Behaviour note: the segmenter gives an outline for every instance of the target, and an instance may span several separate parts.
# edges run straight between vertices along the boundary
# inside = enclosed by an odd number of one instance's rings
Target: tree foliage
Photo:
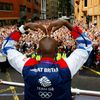
[[[71,14],[71,0],[58,0],[59,4],[58,2],[58,11],[63,13],[62,14],[64,17],[65,15],[70,16]]]

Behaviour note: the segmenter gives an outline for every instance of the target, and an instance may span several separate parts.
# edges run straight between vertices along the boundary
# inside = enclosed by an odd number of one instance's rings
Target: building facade
[[[31,17],[35,14],[33,13],[40,13],[41,11],[41,2],[37,2],[41,0],[0,0],[0,24],[7,24],[12,23],[16,21],[22,17],[25,16],[27,16],[27,18],[33,18]]]
[[[89,23],[92,22],[92,24],[97,25],[100,29],[100,0],[74,0],[74,9],[75,7],[74,12],[75,10],[74,14],[75,18],[79,20],[83,20],[85,22],[89,21]]]
[[[58,0],[47,0],[46,7],[46,13],[47,19],[53,19],[58,18]]]

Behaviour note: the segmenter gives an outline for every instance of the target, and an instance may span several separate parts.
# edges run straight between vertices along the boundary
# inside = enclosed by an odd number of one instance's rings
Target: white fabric
[[[9,42],[6,41],[8,40],[5,40],[2,46],[2,50],[4,48],[5,44],[6,44],[6,47],[11,47],[15,49],[16,49],[15,44],[16,46],[17,42],[13,40],[9,40]],[[6,42],[7,42],[8,43],[6,43]]]
[[[24,64],[30,59],[28,58],[24,55],[18,51],[17,51],[15,46],[17,42],[13,40],[9,40],[8,43],[6,39],[3,44],[2,49],[4,48],[7,49],[5,48],[10,47],[7,51],[7,55],[6,55],[10,64],[11,64],[14,69],[15,69],[20,73],[22,73],[22,68],[23,70]],[[7,43],[6,44],[6,42],[7,42]],[[13,48],[13,49],[12,50],[12,48]]]
[[[70,70],[72,78],[82,66],[86,61],[87,60],[89,55],[88,54],[86,50],[78,49],[76,49],[68,58],[64,58],[64,59],[68,65],[68,66]]]
[[[82,35],[85,39],[85,41],[81,36],[76,39],[77,43],[77,48],[69,57],[64,59],[68,65],[68,66],[70,70],[72,78],[83,65],[87,60],[89,56],[89,55],[91,52],[93,48],[92,47],[92,43],[91,42],[85,34],[84,32]],[[85,43],[86,41],[87,45]]]
[[[15,49],[11,49],[7,51],[7,57],[9,62],[12,66],[12,67],[18,71],[20,73],[22,73],[23,68],[25,63],[30,59],[26,57],[26,56],[19,52]]]
[[[21,25],[19,28],[19,30],[21,33],[25,33],[24,25]]]

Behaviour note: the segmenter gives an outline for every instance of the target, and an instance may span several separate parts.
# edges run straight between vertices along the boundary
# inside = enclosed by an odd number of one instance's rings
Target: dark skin
[[[45,28],[42,24],[33,23],[29,22],[31,23],[27,23],[24,25],[24,29],[27,30],[29,27],[31,30],[38,31],[36,30],[41,29],[46,35],[47,33],[47,32]]]
[[[58,21],[53,21],[49,26],[46,31],[45,27],[40,24],[33,23],[29,23],[25,24],[25,29],[29,28],[33,30],[40,28],[38,29],[41,29],[47,36],[47,32],[49,36],[50,36],[52,32],[54,32],[63,26],[66,26],[71,32],[73,28],[73,27],[68,21],[62,20],[56,20]],[[57,46],[58,44],[56,40],[50,37],[44,37],[46,38],[41,39],[39,43],[39,53],[43,55],[41,56],[44,57],[54,58],[56,54],[57,50]]]
[[[47,57],[54,58],[57,51],[57,41],[54,39],[50,37],[44,37],[44,38],[40,40],[39,45],[39,50],[41,55],[42,53],[42,57]]]
[[[49,26],[47,29],[49,35],[52,33],[50,32],[54,32],[63,26],[66,26],[71,32],[73,28],[73,27],[68,21],[64,20],[55,20],[57,21],[53,21]]]

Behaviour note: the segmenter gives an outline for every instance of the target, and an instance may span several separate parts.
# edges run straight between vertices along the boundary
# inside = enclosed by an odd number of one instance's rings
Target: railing
[[[100,97],[100,92],[98,91],[92,91],[86,90],[76,89],[78,88],[74,89],[76,88],[71,88],[71,92],[76,95],[85,95],[92,96],[96,96]],[[24,87],[25,86],[24,83],[12,82],[11,82],[0,80],[0,84],[3,85],[7,85],[19,87]]]

